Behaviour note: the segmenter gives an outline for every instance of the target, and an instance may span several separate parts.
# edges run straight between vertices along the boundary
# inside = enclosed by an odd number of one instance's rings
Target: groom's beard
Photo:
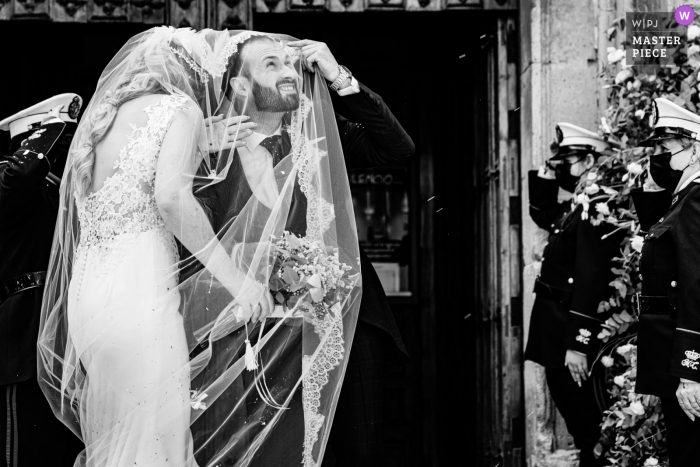
[[[297,83],[291,79],[279,80],[275,88],[262,86],[256,81],[253,82],[253,96],[256,107],[259,111],[276,112],[286,112],[296,110],[299,106],[299,99],[297,87]],[[284,96],[278,87],[283,85],[294,85],[295,93]]]

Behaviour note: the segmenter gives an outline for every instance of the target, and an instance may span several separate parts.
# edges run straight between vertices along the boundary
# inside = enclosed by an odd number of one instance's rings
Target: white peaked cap
[[[596,133],[570,123],[564,122],[557,123],[556,131],[560,150],[568,148],[572,150],[583,150],[594,151],[600,153],[610,149],[614,143],[607,141]]]
[[[38,123],[40,123],[52,110],[57,113],[58,118],[66,122],[77,122],[77,118],[83,102],[79,95],[72,93],[59,94],[34,105],[0,121],[0,130],[10,132],[12,138],[19,134],[29,131]]]
[[[700,139],[700,116],[664,98],[658,98],[654,100],[650,124],[654,129],[654,133],[648,139],[641,143],[642,146],[651,146],[656,141],[666,139],[685,137],[696,139]]]

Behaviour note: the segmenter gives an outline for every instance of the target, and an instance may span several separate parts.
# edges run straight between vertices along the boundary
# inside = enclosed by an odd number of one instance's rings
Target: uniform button
[[[676,285],[678,285],[676,281],[672,281],[671,283],[671,287],[675,287],[674,288],[678,286]]]
[[[659,223],[662,223],[664,221],[664,217],[662,217],[661,219],[660,217]]]
[[[552,229],[555,225],[556,224],[551,224]]]
[[[569,284],[571,284],[575,281],[574,280],[573,278],[569,278],[568,281]]]
[[[642,274],[639,274],[639,277],[640,281],[643,280]]]
[[[554,233],[557,234],[561,231],[559,229],[555,229]]]

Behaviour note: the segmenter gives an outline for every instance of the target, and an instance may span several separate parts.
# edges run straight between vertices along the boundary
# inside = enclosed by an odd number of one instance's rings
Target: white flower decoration
[[[585,188],[585,193],[589,195],[593,195],[597,193],[600,191],[600,187],[597,184],[593,183]]]
[[[614,364],[614,360],[612,357],[608,356],[604,356],[601,358],[601,362],[604,366],[609,368],[610,367]]]
[[[645,460],[644,467],[655,466],[659,465],[659,460],[653,457],[651,457]],[[691,26],[691,28],[694,27],[698,28],[696,27],[698,26]]]
[[[625,51],[620,48],[620,49],[613,47],[608,47],[607,50],[608,53],[607,58],[608,63],[611,64],[617,63],[625,57]]]
[[[687,55],[690,56],[700,52],[700,46],[695,44],[693,44],[688,48]]]
[[[625,381],[626,381],[623,375],[619,375],[614,378],[614,384],[615,384],[620,387],[624,387]]]
[[[645,411],[645,409],[643,405],[640,401],[635,401],[630,404],[629,409],[636,415],[644,415]]]
[[[688,27],[687,32],[687,37],[688,41],[692,41],[697,38],[700,34],[700,27],[697,27],[699,26],[693,24]],[[652,464],[655,465],[657,464]]]
[[[640,119],[640,120],[644,118],[645,114],[645,111],[641,109],[638,109],[634,114],[636,118]]]
[[[638,235],[635,235],[631,240],[631,246],[635,251],[640,252],[641,252],[643,246],[644,240],[644,238]]]
[[[623,355],[630,351],[634,346],[630,344],[626,344],[617,348],[617,350],[618,354]]]
[[[610,215],[611,212],[608,205],[605,203],[596,203],[596,211],[601,214],[606,215]]]
[[[641,165],[635,162],[631,162],[633,163],[628,164],[627,168],[628,172],[634,175],[642,174],[643,170],[643,169]]]
[[[633,71],[629,68],[625,68],[618,73],[615,78],[615,83],[619,85],[620,84],[624,83],[625,81],[633,76]]]

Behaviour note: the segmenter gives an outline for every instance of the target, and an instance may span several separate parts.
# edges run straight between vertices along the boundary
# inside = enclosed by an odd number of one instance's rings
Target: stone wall
[[[534,296],[531,291],[540,267],[541,253],[547,239],[547,234],[535,226],[528,214],[528,197],[527,172],[540,166],[550,156],[549,146],[555,135],[555,123],[564,121],[596,131],[601,111],[605,108],[605,96],[600,96],[597,78],[601,59],[605,56],[605,43],[597,39],[606,37],[597,32],[611,23],[615,17],[616,6],[613,0],[558,1],[554,0],[521,0],[520,7],[521,46],[521,167],[523,227],[523,246],[524,328],[528,328]],[[527,442],[526,457],[529,467],[563,467],[578,465],[577,453],[546,388],[543,367],[527,361],[524,366],[525,405]]]

